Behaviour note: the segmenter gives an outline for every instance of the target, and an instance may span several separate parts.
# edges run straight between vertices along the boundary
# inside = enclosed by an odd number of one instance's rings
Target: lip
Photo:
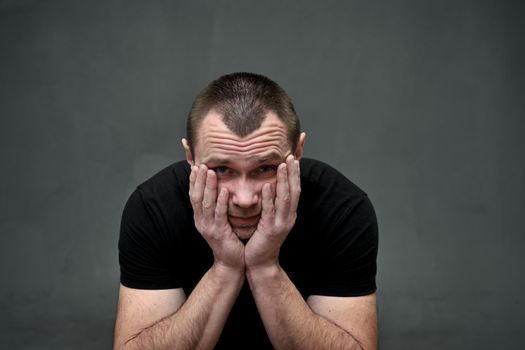
[[[260,215],[253,215],[255,216],[243,217],[233,216],[229,216],[229,220],[231,225],[236,226],[253,226],[257,224],[260,218]]]

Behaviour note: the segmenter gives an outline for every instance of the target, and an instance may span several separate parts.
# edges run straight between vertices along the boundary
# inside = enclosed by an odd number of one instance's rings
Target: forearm
[[[242,286],[244,279],[244,271],[237,271],[214,265],[201,279],[180,309],[171,315],[144,329],[126,341],[124,349],[213,349],[221,333],[225,322]]]
[[[306,303],[297,289],[280,266],[276,266],[247,270],[247,278],[259,312],[272,343],[276,349],[363,349],[353,336],[341,327],[314,313]]]

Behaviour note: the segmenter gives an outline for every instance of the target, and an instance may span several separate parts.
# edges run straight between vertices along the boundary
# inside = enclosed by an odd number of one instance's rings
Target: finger
[[[276,217],[287,217],[288,211],[290,204],[290,196],[288,180],[288,174],[286,162],[279,165],[278,169],[276,190],[275,209]]]
[[[202,207],[204,215],[209,218],[213,218],[215,207],[217,195],[217,180],[215,172],[211,170],[207,170],[206,175],[206,181],[205,186],[202,203]]]
[[[275,215],[273,198],[271,184],[267,183],[263,185],[262,194],[262,203],[261,220],[268,219],[273,220],[274,215],[274,213]]]
[[[195,166],[191,166],[191,171],[189,179],[189,194],[190,200],[192,203],[193,205],[194,197],[194,188],[197,175],[197,171]]]
[[[227,223],[227,218],[228,200],[229,194],[227,189],[226,188],[222,188],[219,193],[216,204],[215,209],[215,220],[216,224],[220,226],[228,224]]]
[[[194,166],[191,166],[191,170],[189,179],[190,181],[190,192],[193,187],[196,179],[197,174],[196,169],[198,167]]]
[[[290,203],[290,212],[295,212],[297,209],[301,191],[300,166],[299,160],[295,160],[292,157],[291,160],[288,164],[288,177],[289,189],[291,198]]]
[[[207,169],[205,165],[201,165],[196,168],[196,177],[191,191],[190,196],[195,214],[200,215],[202,214],[202,203],[204,192],[205,185],[206,181],[206,171]]]
[[[194,196],[196,201],[200,203],[202,202],[205,187],[206,183],[207,172],[207,168],[206,166],[201,164],[198,167],[196,180],[194,186]]]
[[[196,166],[192,166],[191,169],[190,178],[189,193],[190,201],[192,205],[195,214],[200,214],[200,205],[195,196],[196,196],[195,184],[198,176],[199,168]]]

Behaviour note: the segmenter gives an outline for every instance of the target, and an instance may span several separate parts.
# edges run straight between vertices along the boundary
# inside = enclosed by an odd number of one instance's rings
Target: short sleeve
[[[318,283],[313,287],[312,294],[334,296],[359,296],[371,294],[377,289],[375,279],[377,268],[376,263],[378,248],[378,226],[374,209],[369,199],[365,194],[356,199],[349,200],[341,214],[335,218],[333,226],[327,229],[327,233],[318,273]]]
[[[180,282],[170,271],[168,257],[165,227],[160,210],[151,202],[147,202],[139,188],[132,193],[125,206],[122,216],[118,246],[119,250],[119,260],[121,276],[120,281],[124,286],[139,289],[168,289],[181,287]]]

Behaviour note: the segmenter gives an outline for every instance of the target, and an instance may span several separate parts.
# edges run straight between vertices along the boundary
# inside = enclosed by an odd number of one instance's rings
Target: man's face
[[[249,239],[256,229],[261,213],[261,192],[264,184],[269,183],[275,188],[277,167],[291,152],[291,147],[288,141],[286,127],[273,112],[268,112],[259,129],[244,137],[240,137],[230,131],[222,121],[220,115],[212,110],[203,120],[197,132],[198,136],[194,149],[194,154],[187,157],[189,161],[193,160],[195,165],[205,164],[209,169],[216,171],[219,193],[221,188],[226,187],[229,193],[228,218],[234,232],[241,239]]]

